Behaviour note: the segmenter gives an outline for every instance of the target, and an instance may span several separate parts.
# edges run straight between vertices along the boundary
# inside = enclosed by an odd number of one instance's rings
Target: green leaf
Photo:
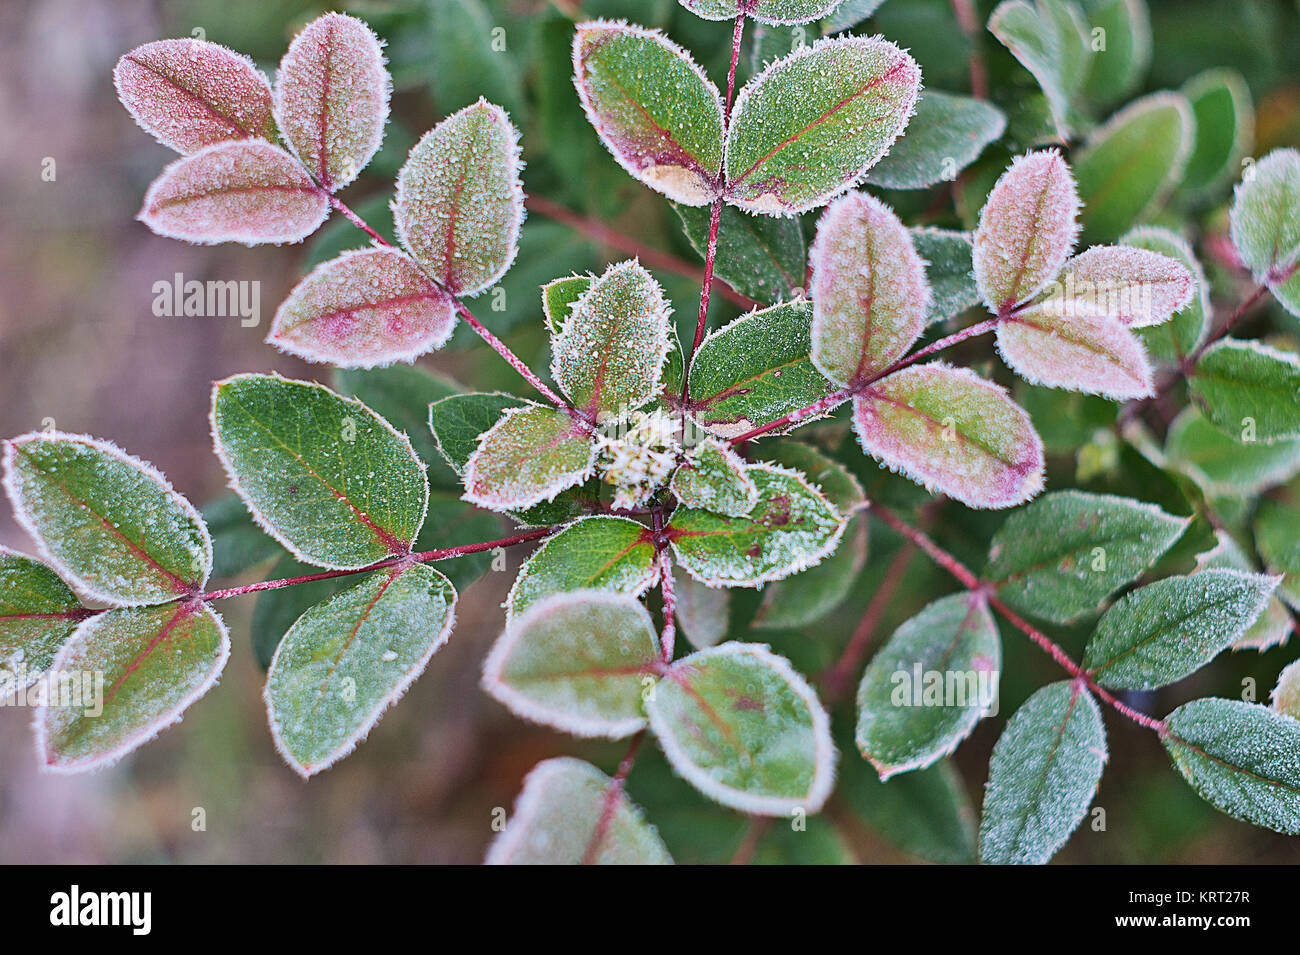
[[[653,538],[648,528],[630,519],[613,516],[592,516],[578,519],[547,539],[523,565],[505,603],[508,622],[543,598],[559,593],[590,589],[611,591],[639,597],[658,579]]]
[[[747,472],[745,463],[728,445],[711,438],[706,438],[691,449],[682,465],[675,470],[670,482],[670,489],[684,507],[704,510],[729,517],[745,517],[758,501],[757,485]]]
[[[767,24],[798,24],[820,19],[836,7],[841,0],[679,0],[684,7],[702,18],[713,20],[734,20],[741,14]]]
[[[725,639],[730,627],[730,608],[731,592],[725,589],[707,587],[684,573],[677,573],[673,575],[676,600],[676,619],[682,633],[693,647],[701,649],[716,645]]]
[[[837,792],[860,818],[878,834],[903,851],[931,862],[943,864],[964,864],[974,861],[976,852],[974,814],[960,776],[949,760],[942,760],[926,769],[902,774],[883,783],[865,761],[849,758],[839,768],[840,779]]]
[[[808,444],[791,439],[765,444],[761,450],[762,461],[798,471],[827,498],[841,516],[847,518],[865,505],[867,500],[862,484],[844,465]]]
[[[1181,89],[1192,107],[1195,120],[1195,138],[1193,148],[1179,190],[1198,197],[1212,196],[1238,173],[1241,161],[1253,146],[1254,132],[1254,110],[1249,87],[1239,72],[1228,67],[1204,71],[1187,81]]]
[[[1270,573],[1283,575],[1278,590],[1278,595],[1295,609],[1300,611],[1300,536],[1295,531],[1300,525],[1300,507],[1291,501],[1263,500],[1256,514],[1254,526],[1256,545],[1265,566]]]
[[[822,561],[838,546],[845,523],[830,502],[797,472],[772,465],[756,464],[747,469],[758,490],[758,502],[744,517],[728,517],[705,510],[681,506],[673,513],[668,532],[676,559],[694,578],[708,586],[756,586],[795,574]]]
[[[927,321],[928,325],[955,316],[980,303],[980,295],[973,276],[972,243],[970,234],[928,227],[911,228],[912,243],[926,266],[926,277],[931,289],[932,301]]]
[[[1274,295],[1293,315],[1300,315],[1300,208],[1300,150],[1280,149],[1272,152],[1248,169],[1236,189],[1230,216],[1232,240],[1238,255],[1259,281],[1267,284]]]
[[[1229,569],[1212,569],[1188,576],[1169,577],[1126,594],[1104,614],[1086,648],[1083,664],[1103,686],[1119,689],[1152,689],[1181,680],[1202,667],[1234,642],[1258,619],[1277,584],[1276,579]]]
[[[1139,329],[1138,333],[1152,358],[1167,365],[1177,365],[1182,358],[1192,354],[1205,338],[1211,313],[1208,282],[1201,266],[1189,244],[1184,239],[1168,229],[1146,226],[1131,230],[1119,239],[1120,245],[1153,251],[1170,257],[1181,263],[1193,276],[1195,287],[1192,301],[1169,321],[1159,325]]]
[[[87,596],[118,606],[159,603],[201,590],[212,570],[212,544],[199,512],[153,467],[110,444],[88,436],[43,432],[24,435],[5,443],[3,483],[16,519],[37,543],[42,557],[65,579]]]
[[[1047,98],[1058,137],[1067,141],[1077,123],[1072,99],[1087,73],[1088,53],[1084,35],[1086,28],[1076,7],[1068,6],[1060,0],[1039,0],[1032,5],[1024,0],[1006,0],[993,11],[988,22],[988,29],[1033,76]]]
[[[209,502],[202,510],[202,516],[213,540],[214,563],[212,576],[217,579],[230,579],[284,554],[279,543],[264,533],[252,519],[241,498],[232,491]]]
[[[884,0],[840,0],[823,22],[823,29],[826,34],[833,34],[855,27],[874,14],[879,7],[883,4]]]
[[[797,296],[803,288],[806,256],[803,234],[796,219],[749,216],[729,205],[721,210],[715,273],[739,292],[762,303],[771,303]],[[675,209],[682,222],[685,233],[695,251],[702,256],[706,255],[711,216],[709,209],[688,207],[678,204]]]
[[[359,401],[347,399],[318,384],[245,373],[216,383],[213,388],[212,423],[215,446],[234,489],[244,500],[257,523],[302,561],[333,569],[362,568],[391,555],[407,552],[423,524],[429,493],[427,477],[408,439]]]
[[[1271,694],[1271,705],[1276,712],[1300,721],[1300,661],[1293,661],[1280,674],[1276,685]]]
[[[1125,97],[1140,83],[1150,63],[1152,49],[1150,15],[1145,0],[1082,0],[1083,13],[1092,28],[1091,33],[1095,38],[1097,29],[1104,31],[1105,50],[1092,50],[1084,91],[1090,101],[1103,105],[1108,105]]]
[[[1122,497],[1069,490],[1050,493],[1012,513],[993,537],[983,578],[997,582],[999,596],[1015,609],[1063,625],[1095,610],[1116,589],[1136,579],[1176,542],[1190,524],[1190,519],[1170,515],[1154,505]]]
[[[1041,688],[1012,716],[993,750],[980,830],[980,860],[987,864],[1045,864],[1060,849],[1087,814],[1107,760],[1107,746],[1099,707],[1080,681],[1061,681]]]
[[[429,405],[429,427],[440,455],[458,475],[462,475],[471,456],[478,447],[480,437],[500,421],[505,411],[514,408],[532,407],[532,402],[503,392],[471,392],[434,399]]]
[[[939,599],[902,624],[872,659],[857,690],[858,719],[855,738],[859,751],[874,767],[882,780],[903,772],[928,767],[950,753],[971,733],[977,723],[996,706],[1001,665],[1001,644],[997,628],[984,600],[966,592]]]
[[[569,756],[542,761],[529,772],[508,824],[493,841],[486,859],[487,864],[533,865],[583,864],[673,864],[665,845],[643,814],[610,779],[590,764]]]
[[[542,303],[548,329],[552,336],[559,334],[565,321],[580,298],[588,291],[595,280],[593,276],[577,274],[556,279],[542,287]]]
[[[711,433],[732,438],[820,400],[835,388],[813,365],[810,357],[813,308],[808,302],[792,302],[749,313],[706,335],[691,365],[689,376],[691,402],[687,410],[694,421]]]
[[[884,39],[849,36],[822,40],[768,66],[746,84],[737,97],[728,131],[726,158],[726,200],[746,211],[781,216],[792,216],[823,204],[852,185],[889,150],[912,114],[920,88],[920,69],[910,56]]]
[[[0,546],[0,697],[8,697],[12,690],[30,685],[49,668],[58,650],[88,614],[75,595],[50,567]]]
[[[1085,236],[1093,241],[1112,241],[1141,220],[1144,215],[1160,204],[1181,177],[1192,149],[1195,132],[1195,119],[1187,99],[1179,93],[1158,92],[1131,102],[1092,133],[1075,160],[1074,169],[1082,201]]]
[[[540,405],[529,404],[519,407],[509,408],[495,425],[482,435],[477,449],[467,461],[464,472],[465,500],[495,510],[516,510],[555,499],[561,492],[582,482],[593,472],[596,449],[589,430],[562,412]]]
[[[1001,137],[1006,128],[1006,117],[999,109],[982,100],[927,89],[920,96],[908,131],[864,177],[866,183],[887,189],[925,189],[942,182],[954,180],[959,172],[974,162],[988,145]]]
[[[59,675],[61,697],[65,680],[80,685],[81,693],[41,707],[34,721],[37,751],[49,771],[80,772],[101,767],[116,761],[180,719],[184,710],[214,685],[229,656],[229,638],[223,622],[206,604],[194,600],[157,606],[112,609],[86,619],[60,649],[50,668]]]
[[[440,572],[421,564],[398,566],[368,575],[361,582],[305,612],[283,638],[272,661],[264,690],[273,739],[282,757],[300,775],[306,778],[330,766],[350,752],[423,671],[433,653],[445,643],[453,625],[456,591]]]
[[[1202,354],[1189,378],[1192,397],[1209,420],[1225,432],[1243,441],[1255,440],[1267,442],[1300,437],[1300,361],[1295,354],[1281,351],[1255,341],[1227,338],[1213,345]]]
[[[1294,756],[1300,749],[1300,722],[1256,704],[1215,698],[1193,700],[1173,711],[1167,718],[1168,733],[1161,739],[1176,768],[1202,798],[1230,816],[1289,835],[1300,835],[1300,764]]]
[[[430,48],[426,53],[422,48],[415,66],[413,79],[429,83],[440,110],[446,112],[468,106],[482,95],[512,111],[522,108],[524,99],[517,58],[497,50],[495,26],[499,23],[494,9],[492,14],[481,0],[438,0],[432,3],[421,3],[415,9],[428,15],[428,23],[419,29],[418,35],[427,36]]]
[[[621,738],[645,728],[643,701],[662,674],[664,666],[655,629],[647,611],[635,597],[606,590],[580,589],[554,593],[530,603],[526,609],[513,616],[484,663],[482,688],[521,717],[579,736]]]
[[[696,652],[676,662],[645,702],[650,724],[673,768],[706,796],[724,805],[752,814],[782,816],[800,809],[811,814],[820,810],[831,790],[836,755],[826,714],[811,687],[784,659],[757,644],[729,643]]]
[[[1197,409],[1189,407],[1179,414],[1170,427],[1166,437],[1165,453],[1170,463],[1191,476],[1206,493],[1220,497],[1245,497],[1284,483],[1300,472],[1300,439],[1281,440],[1268,444],[1261,442],[1241,442],[1212,425]]]
[[[573,43],[574,81],[589,121],[618,163],[635,178],[677,202],[697,207],[711,203],[720,193],[724,121],[722,96],[686,50],[656,31],[603,20],[579,24]]]
[[[669,347],[669,318],[672,310],[658,283],[637,261],[633,260],[611,265],[573,305],[558,334],[552,340],[551,375],[574,405],[595,417],[614,416],[621,418],[650,401],[658,392]]]
[[[1233,642],[1231,650],[1255,650],[1261,652],[1288,640],[1292,631],[1292,621],[1290,613],[1283,602],[1275,596],[1270,597],[1264,610],[1255,622]],[[1215,531],[1215,547],[1196,555],[1196,571],[1212,568],[1225,568],[1254,573],[1258,568],[1232,537],[1222,529]]]

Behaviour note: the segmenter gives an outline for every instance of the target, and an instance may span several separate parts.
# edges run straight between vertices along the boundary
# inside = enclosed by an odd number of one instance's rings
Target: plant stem
[[[585,849],[581,864],[590,866],[595,863],[601,844],[607,835],[617,808],[619,798],[625,787],[626,780],[635,761],[637,753],[646,733],[644,729],[634,735],[603,799],[601,814],[591,840]]]
[[[741,444],[754,438],[832,409],[836,407],[852,396],[852,390],[845,388],[832,392],[810,405],[795,410],[773,421],[729,439],[731,444]]]
[[[972,96],[977,99],[988,99],[988,83],[987,70],[980,47],[982,31],[974,0],[952,0],[952,7],[960,28],[971,44],[971,50],[969,58],[969,72]]]
[[[771,817],[757,816],[750,816],[749,821],[740,844],[728,864],[738,866],[748,865],[754,857],[763,839],[770,831],[774,821]]]
[[[583,415],[556,394],[516,355],[498,338],[479,321],[457,297],[455,301],[458,313],[484,341],[503,358],[528,382],[558,408],[575,420],[590,423]]]
[[[672,564],[666,549],[661,547],[658,553],[663,601],[663,629],[661,637],[661,652],[663,660],[667,663],[671,661],[674,655],[676,630],[675,613],[676,605]]]
[[[327,196],[331,205],[357,227],[367,234],[376,242],[386,248],[393,248],[393,244],[389,242],[348,206],[335,196],[322,189],[321,191]]]

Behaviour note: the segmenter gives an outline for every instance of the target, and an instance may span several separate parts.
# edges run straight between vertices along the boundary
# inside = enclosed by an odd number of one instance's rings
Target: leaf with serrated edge
[[[844,521],[827,499],[796,471],[768,464],[753,464],[747,469],[758,490],[758,501],[745,517],[729,517],[698,509],[680,506],[673,514],[667,531],[678,563],[694,578],[708,586],[758,587],[765,582],[782,579],[819,563],[837,548],[844,530]]]
[[[1239,438],[1269,442],[1300,437],[1300,357],[1253,340],[1226,338],[1212,345],[1202,354],[1189,378],[1192,397],[1210,421],[1227,433]]]
[[[1292,618],[1284,603],[1276,596],[1271,596],[1257,620],[1234,641],[1231,647],[1233,651],[1248,650],[1263,651],[1286,642],[1292,633]],[[1227,532],[1221,529],[1215,531],[1216,545],[1212,548],[1196,555],[1196,572],[1213,568],[1227,568],[1252,573],[1257,571],[1255,564]]]
[[[41,556],[65,579],[84,595],[117,606],[153,604],[200,591],[212,572],[212,542],[199,512],[152,466],[105,441],[86,436],[54,432],[32,432],[5,443],[3,483],[17,521],[37,543]]]
[[[1190,524],[1190,519],[1169,515],[1155,505],[1117,496],[1068,490],[1049,493],[1011,514],[993,537],[983,578],[996,583],[999,597],[1018,610],[1062,625],[1096,609],[1113,591],[1134,580],[1172,546]]]
[[[886,153],[911,118],[920,88],[921,70],[911,56],[883,38],[845,37],[822,39],[770,64],[746,84],[737,97],[728,132],[725,194],[728,202],[750,212],[781,216],[793,216],[825,203],[852,186]]]
[[[85,683],[94,675],[95,705],[88,708],[84,701],[40,707],[34,717],[36,749],[47,772],[82,772],[110,764],[151,739],[168,726],[180,720],[184,710],[214,685],[228,660],[230,645],[227,631],[219,616],[199,600],[158,606],[112,609],[86,619],[59,651],[49,669],[59,683],[81,677],[83,694],[92,691]],[[102,712],[97,711],[101,692]]]
[[[548,329],[552,335],[558,334],[575,304],[590,287],[595,280],[592,275],[572,275],[554,280],[541,288],[542,303]]]
[[[408,439],[359,401],[343,397],[318,384],[265,375],[243,374],[213,384],[211,423],[215,450],[226,470],[231,488],[243,498],[256,522],[301,561],[332,569],[359,569],[392,555],[408,552],[423,523],[429,495],[428,479]]]
[[[982,210],[973,241],[973,269],[984,304],[995,314],[1004,315],[1039,292],[1058,274],[1068,258],[1078,234],[1079,195],[1070,169],[1057,151],[1047,150],[1016,157],[994,186]]]
[[[1185,239],[1170,230],[1152,226],[1144,226],[1131,230],[1119,239],[1120,246],[1148,249],[1178,260],[1193,275],[1194,292],[1188,305],[1176,313],[1170,321],[1161,325],[1141,329],[1139,333],[1152,358],[1165,364],[1176,365],[1184,357],[1193,353],[1205,339],[1211,308],[1209,297],[1209,285],[1203,270],[1192,249]]]
[[[685,8],[703,19],[714,20],[734,20],[741,14],[768,25],[788,25],[806,23],[822,18],[840,4],[841,0],[678,0]]]
[[[273,319],[268,341],[284,351],[310,361],[327,363],[344,368],[370,368],[398,361],[409,361],[444,344],[455,329],[456,309],[450,296],[426,277],[415,261],[396,249],[365,249],[348,252],[317,267],[294,288]]]
[[[508,271],[517,253],[524,212],[519,135],[502,109],[481,99],[440,122],[417,143],[399,173],[393,207],[396,229],[402,244],[435,280],[456,295],[473,296],[491,287]]]
[[[1300,659],[1288,665],[1280,674],[1270,697],[1271,706],[1276,712],[1300,721]]]
[[[341,13],[328,13],[312,21],[294,38],[280,63],[275,86],[275,114],[282,135],[318,182],[332,193],[351,183],[379,149],[388,113],[391,82],[377,36],[362,20]]]
[[[987,864],[1044,864],[1062,847],[1086,815],[1096,792],[1108,756],[1104,729],[1098,706],[1080,681],[1062,681],[1040,688],[1015,712],[993,750],[980,830],[980,859]]]
[[[305,612],[282,638],[270,665],[263,693],[275,746],[287,763],[305,778],[327,768],[351,752],[390,707],[422,673],[433,653],[446,642],[454,624],[456,591],[440,572],[421,564],[401,565],[371,574],[356,585]]]
[[[1092,310],[1114,317],[1127,327],[1136,328],[1162,324],[1190,304],[1196,291],[1195,281],[1190,271],[1176,259],[1150,250],[1120,246],[1094,246],[1067,262],[1059,280],[1062,293],[1067,299],[1087,302]]]
[[[702,509],[730,517],[742,517],[750,512],[759,499],[757,485],[747,472],[745,462],[726,444],[712,438],[706,438],[691,449],[682,465],[675,470],[670,482],[670,489],[684,507]]]
[[[973,594],[961,593],[936,600],[900,626],[873,658],[858,687],[856,743],[863,756],[872,764],[883,781],[896,774],[927,767],[953,751],[996,704],[1001,666],[1001,640],[986,602]]]
[[[1083,665],[1101,685],[1118,689],[1153,689],[1182,679],[1201,668],[1238,639],[1260,616],[1277,585],[1277,579],[1230,569],[1208,569],[1192,575],[1165,578],[1126,594],[1103,615],[1085,650]]]
[[[813,363],[828,379],[850,388],[872,378],[905,354],[924,329],[931,301],[924,264],[913,246],[910,233],[888,206],[863,192],[852,192],[834,201],[821,216],[810,256],[814,313],[811,335]]]
[[[928,89],[921,93],[907,134],[898,140],[888,153],[865,174],[865,183],[888,189],[924,189],[955,178],[956,174],[974,162],[988,145],[1001,137],[1006,127],[1006,117],[998,108],[982,100]]]
[[[170,163],[148,189],[138,218],[157,234],[200,244],[239,242],[247,245],[297,243],[312,233],[328,218],[329,196],[314,183],[298,161],[282,149],[260,140],[215,143]]]
[[[48,669],[58,650],[89,613],[59,576],[49,566],[0,546],[0,698],[8,696],[9,691],[30,685]]]
[[[481,436],[478,447],[467,461],[464,474],[465,500],[495,510],[516,510],[554,499],[564,490],[582,482],[593,473],[596,449],[589,430],[561,412],[541,405],[530,404],[522,407],[509,408],[495,425]]]
[[[642,812],[611,779],[589,764],[568,756],[541,761],[529,773],[508,822],[489,848],[485,862],[490,865],[627,864],[673,864],[667,849]]]
[[[710,204],[719,194],[723,149],[724,112],[720,92],[685,50],[657,31],[613,21],[601,20],[579,23],[572,45],[574,83],[588,119],[615,160],[632,176],[675,201],[694,206]]]
[[[1032,498],[1042,488],[1044,465],[1042,445],[1027,414],[1012,401],[1004,389],[970,371],[935,362],[898,371],[875,383],[854,400],[853,426],[865,451],[879,461],[933,491],[939,491],[974,508],[998,508],[1012,506]]]
[[[696,652],[676,662],[645,701],[650,724],[673,768],[708,798],[741,811],[758,815],[785,816],[798,809],[812,814],[820,810],[832,788],[836,754],[826,713],[808,682],[783,659],[759,644],[728,643]]]
[[[165,145],[185,154],[215,143],[257,137],[270,140],[274,135],[271,88],[265,76],[248,58],[215,43],[188,38],[156,41],[142,45],[121,56],[114,70],[114,83],[120,100],[141,127]]]
[[[631,260],[611,265],[573,305],[552,343],[551,373],[563,393],[578,407],[596,417],[608,415],[622,417],[649,402],[657,393],[669,347],[669,326],[672,309],[658,283],[637,261]]]
[[[582,737],[623,738],[644,728],[643,698],[664,671],[656,632],[648,612],[635,597],[606,590],[578,589],[544,596],[513,617],[484,662],[482,687],[515,713],[530,720]]]

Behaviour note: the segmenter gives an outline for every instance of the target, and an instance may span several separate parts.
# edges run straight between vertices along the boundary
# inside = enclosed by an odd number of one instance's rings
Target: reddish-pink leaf
[[[864,193],[853,192],[835,201],[821,217],[811,255],[814,316],[811,335],[813,364],[827,377],[843,386],[853,386],[882,371],[903,355],[923,331],[931,299],[923,262],[914,247],[909,231],[887,205]]]
[[[929,488],[977,508],[1006,508],[1028,500],[1042,488],[1044,463],[1042,444],[1027,413],[1012,401],[1003,388],[966,370],[936,362],[897,371],[864,390],[854,401],[854,426],[864,449],[881,462]]]
[[[249,59],[215,43],[192,39],[169,39],[143,44],[121,57],[113,73],[119,98],[138,124],[163,144],[185,154],[214,143],[252,137],[273,138],[275,126],[272,114],[272,94],[268,81]]]
[[[1061,298],[1051,298],[998,322],[997,343],[1002,357],[1011,368],[1031,383],[1107,396],[1119,400],[1153,395],[1150,368],[1143,344],[1118,319],[1091,311],[1085,302]]]
[[[995,184],[982,211],[973,244],[973,270],[983,302],[995,314],[1004,315],[1042,290],[1062,269],[1078,235],[1079,198],[1073,175],[1058,152],[1051,150],[1018,156]]]
[[[394,249],[367,249],[348,252],[315,268],[292,292],[276,313],[268,340],[285,351],[308,360],[352,368],[367,368],[398,361],[409,361],[444,344],[454,330],[456,314],[452,297],[427,278],[410,256]]]
[[[1150,250],[1121,246],[1094,246],[1067,262],[1061,280],[1061,294],[1070,300],[1084,303],[1091,312],[1111,316],[1127,327],[1143,327],[1163,323],[1190,303],[1196,288],[1196,282],[1189,270],[1176,259]]]
[[[377,37],[363,21],[343,14],[328,13],[307,25],[292,42],[280,64],[275,86],[275,115],[284,138],[322,186],[333,192],[352,182],[379,149],[388,112],[391,83]]]
[[[247,140],[214,144],[171,163],[148,189],[139,218],[158,234],[197,243],[240,242],[250,244],[298,242],[316,230],[329,214],[329,196],[313,183],[300,163],[285,151],[266,142]]]

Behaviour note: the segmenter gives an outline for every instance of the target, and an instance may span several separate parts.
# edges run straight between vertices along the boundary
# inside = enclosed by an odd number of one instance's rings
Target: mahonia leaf
[[[455,329],[456,308],[449,294],[427,278],[414,260],[395,249],[362,249],[346,253],[317,267],[296,286],[274,316],[268,341],[284,351],[308,360],[348,368],[369,368],[397,361],[409,361],[444,344]]]
[[[982,100],[929,89],[921,93],[908,132],[865,175],[865,183],[888,189],[925,189],[942,182],[954,180],[958,173],[974,162],[988,145],[1001,137],[1006,128],[1006,117],[998,108]]]
[[[1040,688],[1012,716],[992,752],[980,830],[980,860],[986,864],[1045,864],[1061,848],[1088,813],[1108,757],[1104,728],[1098,706],[1081,681],[1062,681]]]
[[[932,293],[931,309],[926,321],[930,324],[953,317],[980,303],[981,297],[973,276],[973,250],[971,234],[929,227],[916,227],[911,229],[912,244],[926,265],[926,277]]]
[[[157,234],[200,244],[239,242],[247,245],[297,243],[312,233],[327,219],[330,207],[328,195],[315,184],[300,163],[283,149],[258,140],[215,143],[170,163],[148,189],[138,218]]]
[[[1168,514],[1155,505],[1117,496],[1067,490],[1049,493],[1011,514],[992,538],[983,578],[996,582],[999,597],[1018,610],[1060,624],[1069,623],[1090,612],[1118,588],[1136,579],[1180,538],[1192,521]]]
[[[312,21],[294,38],[280,63],[275,90],[275,115],[282,135],[322,187],[333,193],[352,182],[380,148],[388,112],[391,82],[377,36],[362,20],[341,13],[328,13]]]
[[[264,696],[275,746],[287,763],[305,778],[329,767],[349,753],[424,670],[431,656],[447,641],[454,623],[456,588],[439,572],[421,564],[400,565],[368,575],[359,583],[304,612],[280,641],[267,675]]]
[[[110,609],[85,620],[58,652],[50,668],[63,681],[81,676],[84,700],[61,705],[50,703],[38,709],[34,721],[37,751],[47,771],[78,772],[99,768],[116,761],[180,719],[183,711],[213,686],[229,658],[229,637],[222,620],[205,604],[195,599],[158,606]],[[90,705],[91,688],[84,685],[93,673],[95,705]]]
[[[658,639],[648,612],[635,597],[603,590],[581,589],[544,596],[513,617],[484,662],[482,687],[519,716],[578,736],[621,738],[645,728],[643,700],[664,669]]]
[[[753,587],[798,573],[820,562],[837,548],[844,529],[844,521],[829,501],[798,472],[773,465],[759,464],[748,466],[747,473],[758,488],[758,501],[744,517],[729,517],[705,510],[682,506],[673,513],[668,533],[676,559],[691,576],[708,586]]]
[[[1067,298],[1086,300],[1127,327],[1136,328],[1162,324],[1191,303],[1196,290],[1195,278],[1186,266],[1173,257],[1145,249],[1120,246],[1094,246],[1067,262],[1059,281]]]
[[[0,546],[0,696],[7,697],[10,691],[30,685],[48,669],[58,650],[89,613],[59,576],[45,564]]]
[[[594,419],[605,415],[621,418],[650,401],[657,394],[669,347],[670,306],[659,284],[637,261],[631,260],[611,265],[573,305],[552,343],[551,373],[561,390],[578,408],[589,412]]]
[[[995,8],[988,22],[988,29],[1034,77],[1047,99],[1058,139],[1068,140],[1077,121],[1072,103],[1073,97],[1084,77],[1087,51],[1077,8],[1068,7],[1059,0],[1039,0],[1034,4],[1021,0],[1005,0]]]
[[[519,135],[502,108],[481,100],[442,121],[417,142],[399,173],[393,207],[398,235],[403,245],[437,282],[456,295],[473,296],[493,286],[509,269],[517,253],[524,212]]]
[[[246,57],[209,41],[186,38],[155,41],[135,48],[120,58],[113,73],[118,97],[137,123],[164,145],[182,153],[191,153],[217,142],[254,138],[272,139],[275,135],[271,88],[264,74]]]
[[[996,705],[1001,664],[1001,643],[996,625],[983,598],[965,592],[938,599],[901,625],[872,659],[857,690],[856,746],[884,781],[894,774],[927,767],[949,754],[971,733],[977,723]]]
[[[854,399],[854,428],[865,451],[883,463],[930,489],[977,508],[1000,508],[1019,504],[1033,497],[1042,488],[1044,465],[1042,444],[1027,414],[1009,398],[1005,390],[969,371],[938,362],[902,369],[877,382]]]
[[[645,701],[651,727],[673,768],[704,795],[726,806],[756,815],[783,816],[799,810],[811,814],[819,811],[831,792],[836,754],[826,713],[808,682],[783,659],[761,644],[728,643],[696,652],[675,662]]]
[[[864,193],[854,192],[837,199],[821,216],[810,256],[814,313],[811,335],[813,364],[831,381],[854,388],[883,371],[905,354],[924,329],[931,302],[924,264],[914,248],[909,231],[887,205]]]
[[[730,206],[724,206],[720,212],[718,245],[715,260],[715,274],[742,294],[765,304],[802,295],[805,277],[806,254],[803,234],[797,219],[758,217],[746,214]],[[675,208],[691,245],[701,257],[706,257],[711,223],[710,209],[694,208],[678,204]]]
[[[318,384],[256,374],[242,374],[217,382],[213,388],[211,418],[215,449],[229,477],[230,486],[242,497],[258,525],[302,561],[331,569],[359,569],[392,555],[408,553],[424,521],[429,495],[427,476],[408,439],[363,404],[343,397]]]
[[[1056,150],[1047,150],[1016,157],[994,186],[982,210],[973,242],[973,269],[983,301],[992,313],[1004,316],[1042,290],[1058,274],[1068,258],[1078,234],[1079,199],[1072,172]]]
[[[540,600],[554,594],[582,590],[610,591],[639,597],[659,579],[653,536],[646,527],[628,518],[601,515],[579,518],[548,538],[523,565],[505,603],[508,622]]]
[[[1176,417],[1169,427],[1164,452],[1170,464],[1188,475],[1208,494],[1218,497],[1253,496],[1269,488],[1285,483],[1300,472],[1300,438],[1265,443],[1261,441],[1240,441],[1211,424],[1195,407],[1188,407]]]
[[[1300,359],[1293,353],[1282,351],[1255,341],[1228,338],[1215,343],[1202,354],[1189,378],[1191,395],[1208,419],[1226,433],[1243,440],[1270,442],[1300,437]]]
[[[86,595],[116,606],[160,603],[200,591],[210,575],[213,561],[211,540],[200,514],[155,468],[108,443],[85,435],[42,432],[26,434],[6,443],[4,458],[4,484],[17,520],[37,543],[41,554],[61,576]]]
[[[674,585],[676,600],[676,619],[682,633],[693,647],[701,649],[716,645],[725,639],[730,625],[730,593],[727,589],[709,587],[684,574],[674,574]]]
[[[514,510],[553,500],[564,490],[582,482],[593,473],[596,451],[589,429],[562,412],[540,405],[529,404],[519,407],[509,408],[495,425],[481,436],[478,447],[467,461],[464,474],[465,500],[495,510]]]
[[[589,290],[595,280],[594,276],[577,274],[553,280],[541,288],[543,309],[548,330],[553,336],[559,333],[566,319],[582,295]]]
[[[1292,631],[1291,616],[1284,603],[1272,595],[1257,620],[1232,643],[1231,650],[1255,650],[1260,652],[1288,641]],[[1213,568],[1226,568],[1254,574],[1258,570],[1234,539],[1225,531],[1221,529],[1215,531],[1216,545],[1211,549],[1196,555],[1196,572]]]
[[[1161,739],[1176,768],[1201,797],[1229,816],[1290,835],[1300,835],[1300,763],[1294,756],[1300,749],[1300,722],[1256,704],[1215,698],[1196,699],[1179,707],[1166,718],[1168,732]]]
[[[529,772],[506,827],[495,837],[485,860],[488,865],[629,864],[669,864],[673,861],[654,827],[648,824],[641,810],[629,801],[622,788],[590,764],[569,756],[542,761]]]
[[[1232,240],[1241,260],[1261,282],[1267,284],[1278,301],[1294,315],[1300,315],[1300,150],[1278,148],[1251,167],[1236,188],[1230,215]]]
[[[1264,499],[1256,512],[1254,525],[1255,539],[1259,554],[1269,572],[1283,577],[1278,589],[1279,596],[1296,610],[1300,610],[1300,535],[1296,535],[1296,527],[1300,525],[1300,508],[1291,503],[1272,499]]]
[[[882,38],[848,37],[823,39],[769,65],[746,84],[737,97],[728,132],[725,168],[727,201],[748,212],[790,217],[823,204],[854,185],[888,150],[910,119],[920,90],[921,72],[913,57]]]
[[[702,18],[710,20],[734,20],[739,16],[746,16],[768,25],[782,25],[806,23],[821,19],[840,4],[842,0],[678,0],[686,9]]]
[[[690,450],[685,461],[674,473],[669,488],[684,507],[706,510],[729,517],[744,517],[759,500],[757,484],[747,472],[745,463],[729,446],[713,438],[706,438]]]
[[[574,82],[587,117],[608,150],[628,174],[673,200],[692,207],[709,204],[719,195],[723,154],[724,110],[719,91],[685,50],[657,31],[599,19],[579,24],[573,42]]]
[[[1178,188],[1180,192],[1199,198],[1213,196],[1234,176],[1254,140],[1254,110],[1249,87],[1239,72],[1229,68],[1217,68],[1202,72],[1185,83],[1181,90],[1193,110],[1195,135],[1194,144]]]
[[[1229,569],[1208,569],[1192,575],[1168,577],[1124,595],[1104,614],[1086,648],[1083,664],[1103,686],[1120,689],[1152,689],[1178,681],[1199,669],[1232,644],[1258,619],[1277,585],[1277,579]]]
[[[1286,666],[1279,676],[1270,698],[1272,709],[1281,714],[1300,721],[1300,659]]]
[[[1193,353],[1204,342],[1208,329],[1208,320],[1211,313],[1208,282],[1201,266],[1189,244],[1180,235],[1159,227],[1145,226],[1131,230],[1118,240],[1122,246],[1150,250],[1179,261],[1192,276],[1194,285],[1193,295],[1187,305],[1175,313],[1170,321],[1161,325],[1141,329],[1139,333],[1151,357],[1164,364],[1177,365],[1181,359]]]

